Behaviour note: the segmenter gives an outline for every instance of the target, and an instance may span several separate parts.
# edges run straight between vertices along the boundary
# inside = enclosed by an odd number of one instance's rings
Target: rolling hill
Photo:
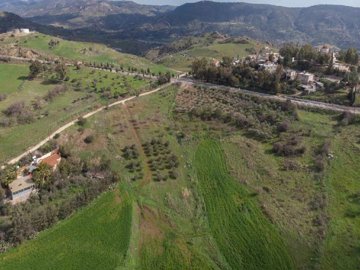
[[[263,43],[244,37],[239,37],[235,38],[215,32],[198,36],[180,38],[170,43],[150,50],[145,56],[152,61],[176,70],[189,71],[191,66],[195,59],[204,57],[211,61],[221,61],[223,57],[238,58],[243,58],[248,55],[257,53],[263,50],[267,47],[271,48],[272,45]]]

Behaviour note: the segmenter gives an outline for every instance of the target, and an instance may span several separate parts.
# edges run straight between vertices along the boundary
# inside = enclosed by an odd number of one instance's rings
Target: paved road
[[[70,127],[74,125],[75,125],[78,120],[79,119],[75,119],[59,128],[47,137],[40,142],[34,146],[31,147],[25,151],[25,152],[9,161],[8,165],[16,164],[22,158],[31,153],[35,151],[52,139],[56,134],[60,134],[61,133]],[[84,115],[83,116],[84,118],[88,118],[108,108],[110,108],[118,105],[122,105],[129,101],[134,99],[138,97],[137,96],[133,96],[122,100],[120,100],[106,106],[103,106],[99,108]],[[153,94],[168,86],[172,84],[173,83],[169,83],[161,86],[153,90],[140,94],[139,97],[141,97]]]
[[[236,88],[207,83],[201,82],[188,78],[182,78],[174,80],[175,81],[187,85],[196,85],[207,88],[212,88],[242,93],[247,95],[265,98],[270,100],[279,101],[283,102],[289,100],[300,107],[313,108],[332,111],[337,112],[350,112],[355,114],[360,115],[360,108],[339,105],[308,100],[295,97],[291,96],[281,95],[280,96],[256,92],[243,89]]]

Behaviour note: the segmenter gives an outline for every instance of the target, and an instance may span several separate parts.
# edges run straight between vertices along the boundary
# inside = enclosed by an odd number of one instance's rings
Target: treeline
[[[104,157],[99,158],[100,162],[93,162],[90,160],[80,158],[73,154],[67,146],[60,148],[63,159],[59,166],[58,170],[54,173],[44,166],[34,173],[34,180],[38,189],[38,193],[32,195],[28,202],[13,206],[6,204],[1,199],[0,210],[0,214],[7,221],[0,224],[0,247],[1,251],[5,251],[8,247],[17,245],[27,239],[31,238],[39,232],[51,226],[55,223],[66,218],[73,213],[79,208],[86,205],[100,194],[105,191],[114,183],[118,181],[118,177],[110,169],[110,160]]]
[[[290,43],[284,45],[279,52],[282,57],[281,64],[287,67],[291,67],[300,70],[309,70],[314,67],[320,65],[329,65],[332,60],[332,56],[326,53],[322,53],[317,50],[311,45],[307,44],[307,45],[300,46],[296,44]]]
[[[282,57],[279,61],[279,63],[286,67],[288,67],[303,71],[303,70],[312,71],[320,71],[324,72],[328,74],[332,74],[336,73],[343,74],[343,72],[334,70],[332,67],[334,60],[332,53],[321,52],[309,44],[300,46],[300,45],[292,43],[288,43],[283,46],[279,51],[279,52]],[[345,63],[350,65],[357,66],[359,62],[359,55],[357,49],[353,48],[348,48],[350,49],[340,51],[337,55],[337,60]]]
[[[282,65],[279,65],[274,73],[268,71],[260,68],[260,67],[257,63],[244,61],[234,65],[232,59],[225,57],[220,66],[216,66],[211,62],[204,58],[195,60],[192,65],[191,72],[194,78],[211,83],[224,85],[234,87],[240,87],[252,90],[276,94],[277,93],[285,93],[298,86],[297,81],[289,82],[287,79]]]
[[[29,73],[28,78],[31,80],[36,78],[41,75],[42,76],[49,82],[52,83],[58,83],[65,80],[68,80],[69,78],[67,75],[67,68],[65,64],[61,62],[58,62],[54,64],[49,64],[43,63],[39,61],[34,61],[30,64],[29,69]]]

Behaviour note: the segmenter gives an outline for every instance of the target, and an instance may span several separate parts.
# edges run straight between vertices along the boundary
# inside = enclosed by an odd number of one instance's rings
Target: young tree
[[[30,66],[29,67],[29,73],[28,77],[29,79],[33,79],[37,77],[38,75],[44,71],[44,67],[40,62],[36,60],[37,61],[32,62]]]
[[[58,64],[57,64],[55,68],[55,72],[57,75],[58,80],[62,80],[61,81],[65,79],[67,74],[67,70],[65,64],[61,63],[60,63]]]
[[[33,180],[36,185],[40,188],[45,188],[49,186],[51,184],[52,180],[52,176],[53,172],[51,167],[45,163],[41,163],[38,168],[34,171],[33,176]]]
[[[17,178],[17,171],[15,166],[7,166],[2,172],[1,170],[0,176],[1,184],[7,187],[11,183]]]
[[[358,50],[354,48],[350,48],[346,51],[345,58],[346,59],[344,59],[346,63],[355,65],[358,64],[359,60],[359,56],[357,51]]]

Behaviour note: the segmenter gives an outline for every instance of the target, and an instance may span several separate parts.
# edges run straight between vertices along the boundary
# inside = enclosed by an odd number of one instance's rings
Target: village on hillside
[[[289,43],[284,45],[278,50],[273,47],[269,46],[264,47],[258,50],[252,50],[252,53],[244,57],[225,57],[221,60],[213,58],[209,60],[204,58],[195,60],[192,65],[191,73],[194,79],[202,80],[211,83],[224,85],[273,94],[282,94],[301,97],[329,103],[351,106],[358,104],[357,97],[358,92],[357,87],[359,80],[359,54],[355,48],[350,48],[345,50],[341,50],[334,46],[326,44],[317,46],[308,45],[301,45]]]

